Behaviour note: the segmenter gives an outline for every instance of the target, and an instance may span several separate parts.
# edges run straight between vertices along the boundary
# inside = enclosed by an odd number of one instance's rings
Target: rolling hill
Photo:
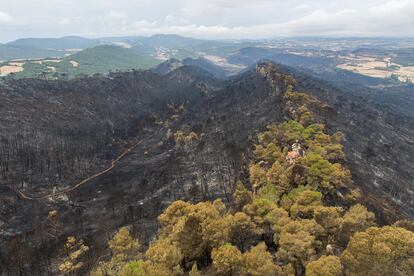
[[[73,36],[66,36],[68,37],[56,38],[26,38],[20,39],[4,44],[0,44],[0,60],[2,61],[24,59],[39,59],[51,57],[63,57],[67,55],[72,54],[77,51],[91,47],[94,47],[105,43],[97,39],[90,39]]]
[[[66,50],[71,49],[83,49],[92,47],[97,46],[104,43],[98,39],[91,39],[75,36],[67,36],[60,38],[25,38],[16,40],[12,42],[7,43],[8,46],[29,48],[40,49]]]
[[[35,48],[27,47],[23,45],[19,46],[15,46],[7,44],[0,44],[0,61],[4,61],[22,59],[33,59],[51,57],[62,57],[66,54],[60,51],[41,48]]]
[[[58,73],[66,73],[71,76],[82,74],[86,74],[88,75],[98,73],[106,73],[110,71],[119,70],[142,69],[147,69],[155,66],[158,62],[157,60],[149,56],[142,56],[135,54],[132,50],[116,46],[104,45],[90,48],[72,55],[65,58],[58,64],[56,69]]]
[[[118,46],[106,45],[102,45],[90,48],[84,50],[60,59],[28,60],[22,62],[23,71],[19,72],[13,74],[12,78],[26,78],[30,77],[34,78],[39,77],[52,79],[61,78],[72,78],[81,75],[91,75],[99,73],[107,73],[111,71],[124,71],[134,69],[148,69],[160,63],[150,56],[144,56],[136,54],[130,49],[123,48]]]

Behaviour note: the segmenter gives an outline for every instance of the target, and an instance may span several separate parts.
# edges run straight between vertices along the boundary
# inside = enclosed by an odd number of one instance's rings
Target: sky
[[[414,0],[37,0],[36,0],[0,0],[0,42],[5,42],[24,37],[59,37],[69,35],[78,35],[87,37],[152,35],[161,33],[181,35],[200,38],[221,39],[251,39],[293,36],[387,36],[414,37]]]

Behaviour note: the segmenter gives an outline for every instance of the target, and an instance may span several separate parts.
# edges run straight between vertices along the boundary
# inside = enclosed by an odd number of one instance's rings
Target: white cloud
[[[72,20],[69,18],[62,18],[61,21],[60,19],[58,23],[61,25],[64,25],[72,23]]]
[[[9,23],[14,21],[13,17],[10,15],[4,12],[1,12],[0,10],[0,23]]]
[[[128,18],[127,14],[123,12],[121,12],[114,10],[110,10],[109,13],[109,17],[114,18],[112,19],[117,19],[124,20]]]
[[[208,0],[142,0],[138,1],[124,0],[15,0],[8,3],[7,12],[13,14],[13,18],[6,13],[0,11],[0,23],[16,21],[16,24],[2,24],[0,31],[0,39],[15,38],[22,36],[61,36],[69,34],[75,34],[95,36],[120,35],[150,35],[156,33],[176,33],[189,36],[208,38],[254,38],[299,35],[371,36],[414,36],[414,0],[288,0]]]
[[[153,28],[157,27],[157,21],[149,22],[145,20],[139,20],[141,21],[137,21],[133,22],[132,26],[134,29],[147,28]]]
[[[164,18],[164,22],[168,24],[176,24],[177,22],[177,20],[174,15],[170,14],[168,15]]]

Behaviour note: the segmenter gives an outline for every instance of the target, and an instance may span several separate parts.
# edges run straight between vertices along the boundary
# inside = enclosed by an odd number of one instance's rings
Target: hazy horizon
[[[20,38],[33,37],[61,37],[70,35],[93,38],[102,37],[133,36],[149,36],[155,34],[177,34],[182,36],[206,39],[267,39],[285,37],[344,37],[389,37],[410,38],[414,37],[414,16],[414,1],[376,0],[359,1],[319,0],[312,1],[294,0],[289,2],[278,0],[239,1],[225,0],[212,0],[207,2],[199,0],[173,0],[169,1],[157,0],[153,1],[147,0],[136,1],[92,0],[88,1],[72,0],[15,0],[0,8],[0,43],[6,43]]]
[[[205,40],[220,41],[259,41],[274,40],[297,39],[309,40],[326,39],[336,40],[347,39],[376,39],[405,40],[405,39],[409,40],[414,39],[414,35],[412,36],[336,36],[332,35],[328,36],[319,35],[319,36],[314,35],[310,36],[280,36],[257,38],[209,38],[193,36],[182,35],[175,33],[153,33],[155,34],[141,35],[125,35],[103,36],[86,36],[74,34],[70,34],[58,36],[29,36],[19,37],[15,39],[6,41],[0,41],[1,44],[5,44],[13,42],[17,40],[24,39],[60,39],[68,37],[76,37],[88,39],[122,38],[129,37],[150,37],[160,35],[160,36],[165,35],[165,36],[169,35],[174,36],[174,35],[186,38]]]

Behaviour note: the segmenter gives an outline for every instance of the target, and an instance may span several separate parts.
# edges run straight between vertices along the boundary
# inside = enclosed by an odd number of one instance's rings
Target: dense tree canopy
[[[397,227],[387,226],[382,228],[372,227],[363,232],[356,233],[351,239],[346,249],[341,256],[341,260],[344,265],[346,273],[350,275],[411,275],[414,271],[414,233],[405,229]]]
[[[343,275],[343,267],[341,263],[339,258],[335,256],[322,256],[317,260],[309,262],[306,267],[306,275],[309,276],[339,276]]]

